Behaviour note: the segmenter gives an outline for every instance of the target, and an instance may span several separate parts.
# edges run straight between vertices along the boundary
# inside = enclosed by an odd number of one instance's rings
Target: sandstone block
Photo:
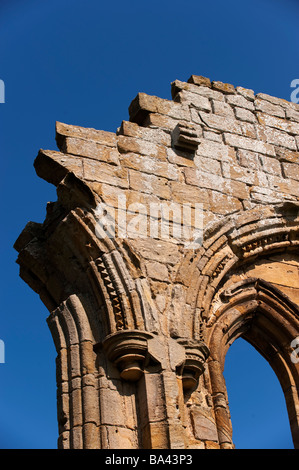
[[[262,261],[255,263],[255,266],[250,267],[245,271],[249,277],[258,277],[262,276],[262,278],[274,284],[279,285],[296,288],[298,287],[299,275],[298,266],[282,263],[278,261],[269,262],[265,265]]]
[[[253,203],[258,204],[277,204],[280,202],[281,198],[285,197],[285,194],[274,188],[262,188],[257,186],[253,186],[250,191],[250,198]]]
[[[299,124],[295,123],[296,122],[291,122],[286,119],[279,118],[263,113],[257,113],[258,119],[260,123],[260,124],[264,125],[284,131],[294,135],[299,134]]]
[[[246,96],[238,94],[234,94],[236,95],[228,95],[226,98],[227,103],[231,104],[230,105],[246,109],[250,111],[255,111],[255,107],[251,99],[248,99]]]
[[[178,120],[165,115],[160,114],[156,113],[149,113],[146,117],[143,124],[146,128],[154,128],[152,129],[158,128],[165,131],[166,132],[172,131],[174,129],[178,122]],[[184,122],[188,123],[190,121],[184,121]],[[183,122],[183,120],[180,120],[180,122]]]
[[[270,175],[269,173],[268,177],[269,183],[269,187],[272,189],[281,193],[284,193],[295,196],[299,197],[299,187],[297,181],[292,179],[286,180],[288,179],[280,178],[275,175]]]
[[[100,440],[100,430],[98,426],[93,423],[85,423],[83,427],[83,434],[84,448],[89,449],[99,449],[101,445]]]
[[[215,190],[211,190],[209,193],[209,207],[212,212],[216,214],[226,215],[242,210],[242,204],[239,199],[238,193],[235,193],[235,197],[224,194]],[[234,193],[233,189],[231,193]],[[248,198],[248,195],[245,196]]]
[[[201,156],[197,156],[195,159],[196,166],[202,171],[210,173],[221,176],[222,174],[221,165],[219,161],[214,159]]]
[[[202,112],[198,112],[198,117],[193,113],[192,116],[196,122],[203,124],[209,128],[210,128],[225,132],[230,132],[238,134],[243,134],[239,122],[234,118],[227,118],[225,119],[221,116],[216,115]]]
[[[60,122],[56,122],[56,140],[59,150],[63,145],[66,137],[80,138],[85,139],[89,141],[93,141],[101,145],[115,147],[116,145],[116,138],[115,133],[89,128],[79,127],[81,126],[68,125]]]
[[[232,134],[225,133],[224,136],[225,143],[233,147],[241,148],[242,149],[264,154],[272,156],[275,156],[275,150],[273,146],[267,143],[262,142],[252,139]]]
[[[228,179],[240,181],[250,185],[256,185],[267,186],[267,180],[263,172],[259,172],[253,169],[247,168],[243,168],[237,165],[231,164],[227,162],[222,162],[223,176]]]
[[[208,416],[202,412],[196,409],[191,409],[191,419],[195,438],[199,440],[205,440],[218,442],[218,435],[216,426],[215,422],[211,416]]]
[[[208,195],[207,191],[203,188],[197,187],[192,187],[180,182],[171,182],[172,200],[180,204],[185,204],[189,203],[193,204],[197,203],[198,204],[203,204],[204,207],[207,207],[208,203]]]
[[[144,93],[139,93],[136,97],[132,102],[129,109],[130,120],[138,123],[142,123],[149,113],[156,113],[169,116],[176,119],[183,120],[189,120],[189,109],[183,107],[178,103],[159,98],[155,96],[150,96]]]
[[[178,167],[184,166],[188,166],[193,167],[195,166],[193,158],[190,158],[190,154],[189,152],[185,152],[177,149],[175,150],[171,149],[167,149],[168,161],[173,164],[178,165]]]
[[[256,110],[264,113],[283,118],[285,117],[285,112],[283,108],[282,107],[265,100],[261,99],[258,96],[260,95],[257,95],[257,96],[254,102]]]
[[[286,115],[287,119],[289,119],[293,121],[299,122],[299,111],[296,111],[292,109],[286,108]]]
[[[141,156],[131,153],[127,153],[126,156],[121,158],[121,163],[124,167],[129,168],[136,170],[153,175],[160,176],[172,180],[178,180],[179,176],[179,172],[177,168],[173,165],[167,162],[156,160],[153,157]]]
[[[222,136],[220,132],[216,130],[214,131],[205,130],[203,134],[204,138],[204,139],[222,143]]]
[[[187,83],[188,87],[188,90],[203,96],[209,99],[214,99],[220,101],[225,101],[224,94],[221,92],[208,86],[200,86],[194,85],[191,83]]]
[[[161,380],[160,374],[154,373],[156,374],[144,374],[140,381],[138,393],[138,396],[140,404],[140,411],[142,418],[142,422],[147,425],[150,423],[158,422],[162,422],[166,418],[164,398],[163,384]],[[165,350],[164,353],[165,356]]]
[[[247,121],[241,121],[240,119],[240,124],[242,131],[243,136],[248,137],[254,139],[258,138],[257,137],[256,127],[255,124],[253,124]]]
[[[238,181],[228,181],[230,180],[225,178],[217,175],[190,168],[185,168],[184,171],[186,179],[186,183],[192,185],[197,186],[201,188],[205,188],[219,191],[225,194],[246,199],[249,193],[245,183]]]
[[[235,88],[233,85],[219,81],[212,81],[212,88],[225,94],[234,94],[235,92]]]
[[[254,101],[255,97],[255,94],[253,90],[249,89],[239,86],[237,86],[236,89],[237,93],[249,100],[252,101]]]
[[[105,183],[122,188],[129,188],[128,175],[128,171],[124,168],[118,167],[103,163],[99,166],[97,162],[91,159],[84,159],[83,164],[84,177],[88,181],[101,183]]]
[[[101,432],[102,442],[103,448],[108,449],[136,449],[137,445],[137,438],[136,431],[129,429],[125,427],[113,426],[101,426]]]
[[[124,406],[121,395],[119,394],[117,390],[105,389],[101,389],[100,394],[100,406],[101,420],[101,424],[107,425],[111,425],[126,426],[126,418],[124,410]]]
[[[64,154],[60,152],[45,150],[40,150],[34,162],[34,166],[37,174],[48,182],[54,184],[56,187],[66,175],[68,172],[72,172],[79,178],[83,178],[83,172],[82,159],[79,157]]]
[[[119,188],[119,187],[104,183],[91,182],[90,185],[94,192],[95,192],[100,196],[104,203],[115,208],[119,207],[118,206],[119,197],[125,198],[127,197],[127,193],[124,188]]]
[[[169,280],[169,276],[167,268],[165,265],[157,262],[150,262],[146,263],[146,268],[148,276],[152,279],[162,281],[167,281]]]
[[[76,155],[110,163],[115,165],[119,164],[118,156],[118,152],[116,148],[104,146],[93,141],[89,141],[85,139],[69,137],[68,136],[65,140],[64,148],[66,153]]]
[[[148,238],[143,240],[134,240],[133,244],[135,248],[140,254],[140,255],[146,259],[166,264],[172,265],[176,264],[179,258],[179,252],[177,246],[169,242],[165,241],[152,239]]]
[[[222,101],[212,100],[212,103],[213,111],[215,114],[227,117],[234,118],[234,113],[233,109],[229,104]]]
[[[155,195],[160,198],[165,199],[170,199],[171,195],[169,186],[168,185],[168,180],[165,178],[158,177],[152,174],[144,173],[130,169],[129,170],[129,184],[130,188],[137,191],[141,191],[149,194]]]
[[[291,103],[284,99],[272,96],[268,94],[264,93],[258,93],[256,96],[256,98],[263,100],[264,100],[278,106],[280,106],[284,108],[292,106],[292,103]]]
[[[280,146],[285,147],[291,150],[297,150],[296,142],[293,136],[287,133],[273,128],[256,125],[257,134],[258,138],[268,143]]]
[[[118,132],[118,135],[124,135],[128,137],[133,137],[145,140],[160,145],[171,146],[171,138],[169,133],[159,129],[153,129],[142,127],[137,124],[133,122],[127,121],[122,121],[121,127]],[[175,121],[172,121],[172,126]]]
[[[238,152],[238,158],[241,166],[247,167],[248,168],[252,168],[257,170],[261,168],[260,160],[259,159],[259,154],[241,149],[239,149]]]
[[[176,95],[176,100],[177,102],[184,103],[191,106],[196,108],[197,109],[205,111],[211,111],[211,106],[209,100],[205,97],[197,93],[193,93],[183,90]]]
[[[167,435],[168,435],[168,428],[167,424],[162,422],[163,423],[150,423],[146,428],[142,430],[142,436],[143,448],[148,449],[165,449],[169,448],[169,443]]]
[[[266,173],[276,174],[274,175],[281,176],[281,165],[279,161],[275,158],[268,157],[261,154],[260,159],[263,169]]]
[[[118,138],[118,149],[120,153],[132,153],[150,156],[157,159],[162,160],[166,160],[166,147],[161,145],[155,144],[151,142],[136,138],[129,137],[120,135]]]
[[[298,163],[299,161],[299,152],[294,152],[283,148],[277,147],[276,146],[276,150],[277,158],[281,161],[285,161],[293,163]]]
[[[171,89],[172,99],[177,102],[176,98],[177,94],[181,91],[188,91],[203,96],[205,95],[201,93],[202,87],[197,85],[190,81],[186,82],[183,82],[179,80],[175,80],[175,81],[171,83]]]
[[[253,113],[249,110],[245,108],[237,107],[235,107],[235,112],[236,118],[240,120],[249,122],[254,123],[257,121],[255,114]]]
[[[283,164],[282,162],[283,170],[285,177],[297,180],[299,180],[299,164],[291,163],[284,162]]]
[[[210,79],[202,76],[192,75],[191,76],[188,80],[188,83],[192,83],[199,86],[205,86],[210,88],[211,87],[211,83]]]

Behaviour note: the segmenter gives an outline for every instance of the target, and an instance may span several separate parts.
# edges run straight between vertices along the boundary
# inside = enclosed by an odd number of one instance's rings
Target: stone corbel
[[[138,381],[144,373],[144,365],[148,351],[148,340],[154,336],[146,331],[132,330],[122,330],[106,337],[101,345],[103,350],[106,352],[108,358],[118,369],[122,379],[132,382]],[[95,350],[99,349],[99,345],[96,345]]]
[[[172,136],[173,146],[178,149],[188,152],[195,153],[200,143],[200,140],[197,133],[196,129],[191,124],[183,123],[179,123],[173,131]]]
[[[204,371],[205,367],[205,363],[209,355],[209,350],[207,346],[201,341],[192,340],[186,339],[179,339],[178,341],[185,349],[185,359],[184,363],[179,367],[178,373],[182,376],[182,380],[183,386],[184,391],[189,391],[193,390],[197,387],[199,378]]]

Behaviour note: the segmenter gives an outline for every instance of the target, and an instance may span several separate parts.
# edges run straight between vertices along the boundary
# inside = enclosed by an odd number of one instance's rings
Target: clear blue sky
[[[40,148],[55,149],[55,121],[111,131],[115,131],[123,119],[128,119],[128,106],[139,91],[170,99],[170,83],[176,79],[186,81],[193,73],[290,100],[290,82],[299,77],[299,0],[215,0],[211,2],[196,0],[107,1],[97,0],[0,0],[0,77],[5,83],[5,103],[0,105],[1,199],[1,295],[0,338],[5,342],[5,363],[0,365],[0,448],[56,448],[57,431],[56,418],[55,349],[46,322],[48,312],[36,294],[18,277],[17,255],[12,245],[29,220],[40,222],[44,221],[46,202],[56,200],[55,188],[37,177],[32,163]],[[240,448],[293,448],[282,393],[276,378],[263,359],[242,340],[238,340],[228,353],[226,376],[229,390],[236,446]],[[258,385],[265,391],[254,403],[254,388]],[[248,389],[252,394],[250,399],[246,394]]]

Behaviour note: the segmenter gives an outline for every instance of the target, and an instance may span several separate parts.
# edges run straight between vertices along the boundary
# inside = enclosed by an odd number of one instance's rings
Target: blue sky
[[[96,0],[0,0],[0,78],[5,82],[5,103],[0,104],[1,206],[1,298],[0,337],[5,343],[5,363],[0,365],[0,448],[21,449],[56,448],[57,434],[56,414],[55,349],[46,322],[48,312],[38,297],[18,276],[17,255],[12,245],[28,221],[43,222],[47,202],[56,200],[55,188],[36,176],[32,163],[40,148],[56,150],[55,135],[55,121],[115,132],[123,119],[128,119],[128,106],[139,91],[170,99],[170,83],[176,79],[186,81],[193,73],[290,100],[290,82],[299,77],[299,2],[295,0],[215,0],[211,2],[196,0],[108,1]],[[263,359],[242,340],[238,340],[229,351],[225,370],[234,428],[234,440],[238,448],[293,448],[283,397],[276,377]],[[264,392],[256,397],[257,383]]]

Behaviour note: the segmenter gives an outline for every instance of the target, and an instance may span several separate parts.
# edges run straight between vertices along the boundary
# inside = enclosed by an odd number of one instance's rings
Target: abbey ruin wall
[[[227,393],[222,373],[227,349],[237,337],[242,336],[255,346],[269,362],[280,380],[286,399],[295,447],[299,446],[298,423],[298,365],[291,361],[291,341],[299,335],[299,254],[299,105],[245,88],[193,75],[187,82],[176,80],[171,84],[172,101],[140,92],[129,106],[129,120],[123,120],[115,133],[56,122],[56,141],[59,150],[40,150],[34,162],[37,175],[57,187],[57,201],[48,204],[46,221],[42,224],[29,222],[15,244],[21,276],[40,296],[50,312],[48,320],[57,351],[57,371],[59,448],[234,448]]]

